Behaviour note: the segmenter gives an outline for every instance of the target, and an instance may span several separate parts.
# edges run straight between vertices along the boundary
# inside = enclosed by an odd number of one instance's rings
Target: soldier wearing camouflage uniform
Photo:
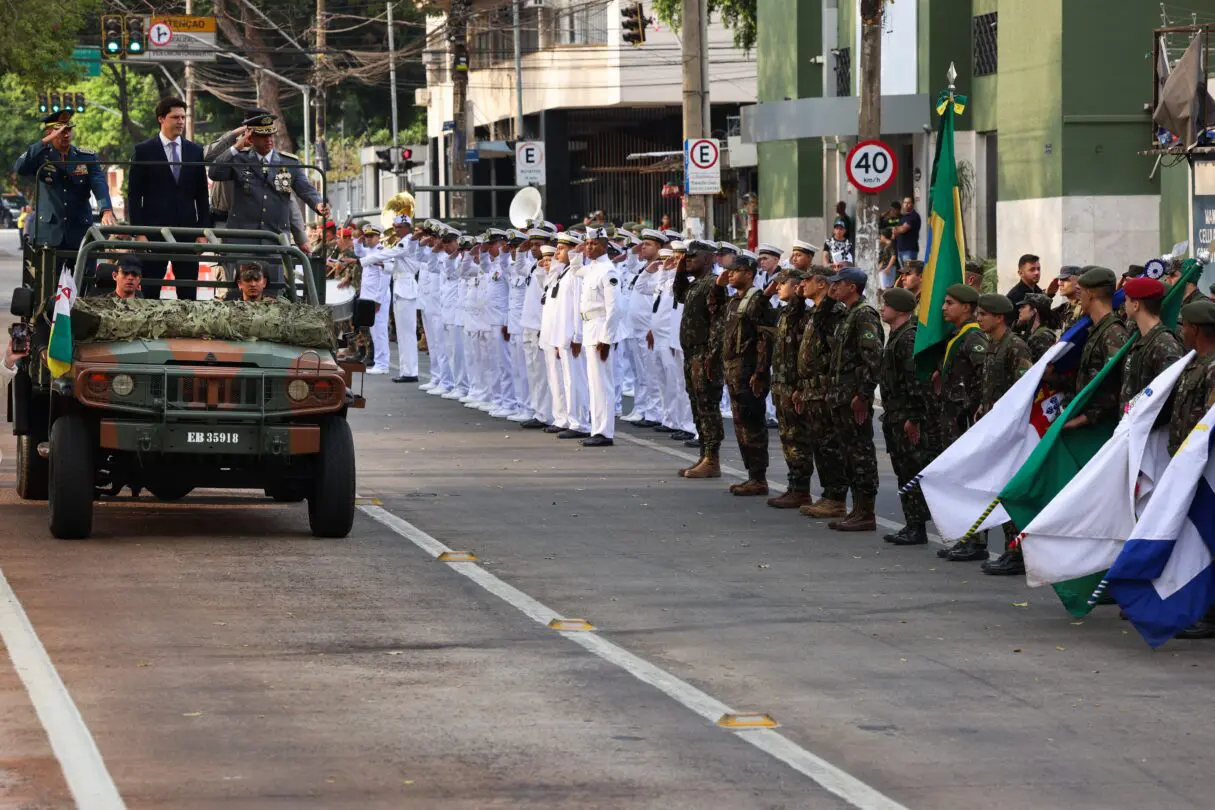
[[[982,389],[979,413],[980,417],[990,411],[996,403],[1032,366],[1031,351],[1022,337],[1013,331],[1014,308],[1011,300],[1002,295],[989,294],[980,296],[976,310],[976,319],[989,341],[984,360]],[[1023,574],[1025,569],[1020,549],[1013,546],[1019,531],[1011,521],[1003,524],[1005,543],[1003,554],[996,560],[988,562],[986,544],[974,543],[967,553],[961,550],[948,558],[955,561],[982,560],[983,573],[994,575],[1006,575]]]
[[[843,450],[845,476],[853,497],[853,510],[845,517],[828,523],[829,529],[849,532],[872,531],[876,529],[875,503],[878,486],[878,473],[873,431],[874,399],[882,356],[883,332],[878,312],[864,300],[863,293],[867,280],[865,270],[847,266],[828,279],[831,284],[830,295],[846,307],[845,315],[836,332],[831,351],[828,404],[836,437]]]
[[[737,496],[760,496],[768,494],[767,471],[769,463],[766,400],[770,387],[770,372],[773,312],[769,298],[754,284],[757,264],[754,254],[741,250],[723,274],[729,276],[729,283],[737,292],[727,303],[723,323],[721,344],[723,375],[730,397],[734,429],[744,465],[748,472],[748,481],[730,486],[730,492]]]
[[[1032,361],[1036,363],[1059,340],[1055,330],[1048,325],[1051,319],[1050,299],[1045,294],[1031,293],[1025,296],[1017,307],[1019,322],[1022,326],[1030,352]]]
[[[1058,277],[1058,293],[1064,297],[1065,301],[1052,310],[1055,317],[1055,321],[1061,333],[1065,332],[1075,324],[1083,314],[1079,304],[1079,291],[1078,280],[1082,272],[1079,266],[1061,266]]]
[[[1161,282],[1153,278],[1142,277],[1128,280],[1124,285],[1127,316],[1140,336],[1128,353],[1123,363],[1120,403],[1123,413],[1133,398],[1145,389],[1155,377],[1185,354],[1180,340],[1161,320],[1160,315],[1165,288]]]
[[[1079,279],[1081,307],[1094,324],[1083,349],[1076,373],[1073,393],[1077,393],[1086,387],[1125,344],[1129,336],[1127,328],[1117,317],[1113,310],[1112,301],[1116,280],[1113,271],[1103,267],[1090,267]],[[1066,429],[1118,420],[1120,414],[1119,401],[1121,386],[1121,369],[1113,369],[1087,403],[1082,413],[1067,424]]]
[[[933,376],[934,403],[937,417],[930,437],[929,456],[934,457],[948,447],[973,424],[981,403],[983,370],[989,341],[973,317],[979,298],[978,290],[963,284],[954,284],[947,289],[942,311],[945,320],[955,327],[954,335],[948,343],[939,367]],[[937,550],[938,557],[946,558],[956,550],[960,553],[971,549],[971,544],[958,542],[954,546]]]
[[[798,352],[798,376],[800,386],[793,396],[795,406],[806,421],[813,449],[814,463],[818,470],[822,493],[820,501],[800,507],[799,514],[816,518],[836,518],[845,516],[848,485],[844,472],[843,449],[830,418],[828,402],[830,363],[836,331],[843,320],[846,308],[827,294],[830,269],[816,266],[809,271],[809,278],[802,282],[802,295],[814,305],[805,327]]]
[[[686,386],[700,443],[701,457],[697,464],[679,471],[680,476],[687,478],[717,478],[721,476],[719,454],[724,432],[720,406],[723,390],[721,367],[721,325],[725,309],[726,279],[715,278],[711,271],[714,258],[714,246],[701,240],[690,240],[687,245],[687,272],[676,274],[674,291],[677,300],[684,306],[680,327],[680,343],[685,359],[684,366]]]
[[[814,469],[813,462],[814,447],[807,418],[797,411],[793,396],[798,387],[798,356],[802,337],[811,314],[801,293],[802,281],[811,277],[808,272],[790,268],[777,278],[778,293],[784,306],[780,308],[772,351],[772,395],[776,410],[780,438],[788,472],[788,487],[782,495],[768,499],[768,505],[780,509],[792,509],[811,504],[810,484]]]
[[[879,377],[884,409],[882,424],[885,443],[900,489],[926,466],[924,425],[929,413],[929,392],[926,383],[918,378],[913,354],[917,327],[915,315],[916,295],[907,289],[895,287],[884,291],[881,318],[890,330],[883,353]],[[883,539],[896,545],[919,545],[928,543],[926,528],[930,515],[922,493],[916,486],[909,492],[899,494],[906,524],[898,531],[885,535]]]

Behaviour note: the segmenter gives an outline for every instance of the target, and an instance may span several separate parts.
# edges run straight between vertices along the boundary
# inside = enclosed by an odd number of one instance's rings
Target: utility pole
[[[314,138],[319,143],[324,142],[326,127],[326,95],[324,82],[322,74],[322,67],[325,61],[325,51],[327,46],[326,37],[325,0],[316,0],[316,23],[317,27],[316,46],[318,52],[315,64],[316,68],[315,73],[316,97],[315,101],[316,111]]]
[[[881,139],[881,53],[882,19],[885,0],[861,0],[860,89],[858,131],[859,141]],[[876,306],[879,300],[879,222],[880,208],[877,194],[858,190],[856,217],[856,258],[859,266],[867,272],[868,280],[865,290],[867,302]]]
[[[185,139],[194,141],[195,133],[195,115],[194,111],[195,91],[194,69],[192,60],[187,60],[184,69],[186,110],[186,120]],[[188,16],[193,14],[193,0],[185,0],[185,12]]]
[[[706,32],[707,28],[707,12],[705,0],[682,0],[682,29],[683,131],[685,140],[705,137],[709,135],[708,105]],[[685,202],[686,219],[684,225],[685,232],[694,237],[712,238],[709,199],[703,195],[687,195]]]
[[[472,0],[452,0],[448,21],[449,40],[452,46],[452,73],[454,130],[451,141],[450,154],[452,170],[450,184],[457,186],[466,186],[470,184],[470,174],[465,154],[468,143],[468,124],[467,107],[469,56],[467,47],[468,21],[472,11]],[[468,191],[455,191],[450,195],[451,213],[452,218],[466,218],[472,214]]]
[[[513,38],[515,69],[516,101],[515,140],[523,140],[523,97],[522,74],[521,29],[521,0],[514,0],[512,4],[513,28]]]
[[[393,10],[394,3],[390,0],[387,5],[388,47],[391,105],[391,121],[392,143],[394,150],[394,163],[396,160],[396,149],[399,145],[398,96],[397,75],[395,61],[395,48]]]

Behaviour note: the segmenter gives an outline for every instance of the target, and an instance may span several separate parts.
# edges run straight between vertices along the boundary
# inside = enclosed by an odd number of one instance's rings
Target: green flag
[[[1119,368],[1139,337],[1139,332],[1135,329],[1127,342],[1090,382],[1072,400],[1051,426],[1025,462],[999,496],[1013,523],[1019,527],[1028,526],[1047,505],[1111,437],[1116,426],[1116,421],[1064,430],[1065,424],[1082,413],[1089,400],[1113,371]],[[1069,614],[1081,618],[1092,610],[1088,600],[1103,577],[1102,573],[1053,585]],[[1182,276],[1182,280],[1167,292],[1162,307],[1162,314],[1171,317],[1165,324],[1175,326],[1186,283],[1201,267],[1194,263]]]
[[[928,223],[929,251],[923,274],[914,351],[917,367],[922,375],[936,368],[953,333],[953,327],[944,320],[941,310],[947,287],[963,282],[963,268],[966,252],[954,150],[954,117],[964,109],[965,98],[947,93],[938,106],[941,117],[938,139],[938,157],[933,169],[934,180],[931,191],[931,210]]]

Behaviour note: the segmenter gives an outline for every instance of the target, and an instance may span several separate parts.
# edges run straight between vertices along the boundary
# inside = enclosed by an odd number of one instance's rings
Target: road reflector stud
[[[377,498],[372,498],[360,497],[355,500],[356,505],[366,505],[381,506],[382,504],[381,500]]]
[[[760,713],[741,713],[737,714],[725,714],[717,721],[717,725],[724,728],[737,729],[760,728],[772,728],[779,727],[777,721],[768,714]]]
[[[440,562],[473,562],[477,561],[477,557],[473,553],[465,551],[451,551],[441,553],[436,560]]]
[[[548,628],[563,631],[588,632],[595,630],[594,626],[585,620],[580,618],[556,618],[549,621]]]

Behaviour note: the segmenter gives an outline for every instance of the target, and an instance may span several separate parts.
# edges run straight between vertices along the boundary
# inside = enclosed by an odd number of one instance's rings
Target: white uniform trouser
[[[447,389],[453,387],[448,362],[446,342],[446,334],[441,321],[437,315],[428,310],[423,310],[422,316],[424,329],[426,336],[429,361],[429,371],[432,383],[437,387]]]
[[[587,345],[584,349],[587,370],[590,419],[590,433],[614,439],[614,432],[616,409],[616,350],[612,351],[606,361],[601,360],[598,348],[594,345]]]
[[[478,331],[473,333],[466,330],[465,334],[469,384],[468,396],[479,402],[488,401],[488,392],[487,378],[485,372],[485,363],[487,351],[486,333]]]
[[[388,370],[390,362],[389,330],[390,300],[380,303],[379,309],[376,313],[374,323],[371,330],[371,338],[374,344],[374,365],[377,369]]]
[[[526,365],[527,389],[527,399],[526,408],[530,410],[534,419],[551,425],[553,421],[553,409],[544,350],[539,347],[538,342],[539,335],[538,330],[525,330],[523,334],[523,352]]]
[[[398,376],[418,377],[417,305],[417,300],[393,297],[393,316],[395,321],[398,353]]]
[[[613,395],[614,409],[616,413],[622,413],[623,398],[626,388],[631,391],[633,387],[632,374],[627,352],[624,348],[623,341],[613,345],[610,356],[613,368],[613,376],[615,381]]]
[[[564,368],[564,356],[570,352],[568,346],[559,350],[562,356],[558,359],[557,354],[558,350],[554,348],[542,349],[545,365],[547,379],[551,397],[552,417],[552,425],[565,429],[570,427],[568,407],[566,396]]]
[[[511,370],[510,343],[502,337],[502,326],[496,326],[488,333],[487,356],[487,376],[489,380],[491,401],[500,408],[514,412],[514,391]]]
[[[527,363],[527,354],[528,350],[524,343],[524,338],[522,334],[513,331],[510,336],[509,347],[510,371],[512,387],[512,395],[511,402],[506,405],[513,413],[521,414],[531,418],[535,415],[529,403],[529,383]]]
[[[654,391],[657,381],[653,373],[651,353],[643,340],[630,338],[622,341],[621,346],[628,359],[628,363],[633,373],[633,413],[640,415],[644,419],[655,419],[653,405]]]
[[[666,426],[695,434],[696,430],[691,411],[690,401],[687,394],[684,373],[684,357],[682,352],[664,347],[658,350],[663,374],[663,414],[662,423]]]
[[[463,326],[456,324],[448,324],[444,327],[445,339],[445,346],[447,350],[448,366],[451,379],[451,389],[467,393],[468,388],[467,368],[465,364],[464,337]]]
[[[562,380],[564,386],[568,425],[569,429],[589,433],[589,403],[586,348],[585,345],[576,359],[569,348],[563,348],[561,352]]]

